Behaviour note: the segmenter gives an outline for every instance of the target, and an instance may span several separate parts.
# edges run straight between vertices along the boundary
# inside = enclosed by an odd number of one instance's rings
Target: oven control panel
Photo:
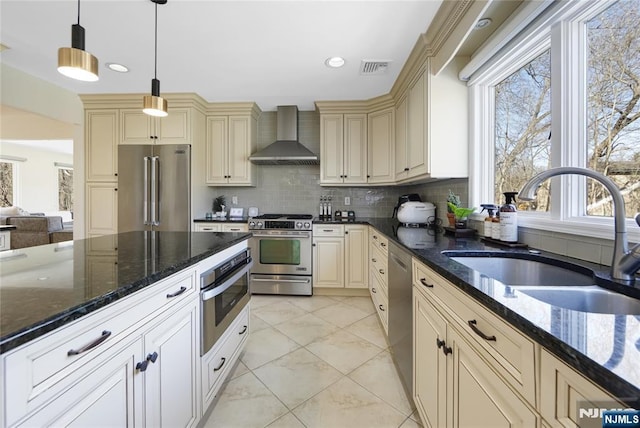
[[[250,230],[263,229],[290,230],[312,230],[312,222],[309,220],[271,220],[249,219],[248,226]]]

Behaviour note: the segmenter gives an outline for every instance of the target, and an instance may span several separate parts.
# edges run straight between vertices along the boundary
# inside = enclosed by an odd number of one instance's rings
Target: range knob
[[[306,229],[310,229],[311,227],[311,226],[310,222],[305,222],[304,224],[304,228]]]
[[[301,229],[303,226],[302,222],[297,222],[295,226],[296,229]]]
[[[264,224],[262,223],[264,222],[258,221],[256,225],[258,229],[259,229],[263,228]]]
[[[248,223],[250,229],[253,229],[256,225],[257,224],[253,221],[250,221],[249,224]]]

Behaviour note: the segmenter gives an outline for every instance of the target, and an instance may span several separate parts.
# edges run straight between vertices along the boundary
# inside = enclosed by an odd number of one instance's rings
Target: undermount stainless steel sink
[[[596,285],[590,286],[521,286],[515,287],[515,289],[536,299],[555,306],[577,311],[608,314],[617,314],[640,315],[640,300],[618,293],[603,288]]]
[[[596,284],[593,274],[587,274],[588,270],[577,266],[573,269],[562,267],[536,260],[527,259],[527,254],[515,256],[503,256],[494,254],[480,255],[473,253],[467,254],[456,251],[442,252],[453,260],[531,297],[554,306],[577,311],[596,313],[615,314],[640,315],[640,300],[602,287]]]
[[[575,286],[594,285],[595,283],[592,275],[588,275],[572,270],[533,260],[495,256],[458,256],[454,253],[445,252],[451,259],[472,269],[486,276],[497,280],[506,285],[516,286],[521,285],[556,286]]]

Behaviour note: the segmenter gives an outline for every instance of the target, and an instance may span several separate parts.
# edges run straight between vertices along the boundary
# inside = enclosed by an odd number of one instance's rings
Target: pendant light
[[[78,23],[72,25],[72,47],[59,48],[58,53],[58,71],[62,74],[66,76],[77,80],[94,82],[98,80],[98,59],[90,53],[85,51],[85,34],[84,29],[80,24],[80,0],[78,0]]]
[[[168,115],[167,109],[168,105],[167,100],[161,97],[160,96],[160,82],[157,78],[157,10],[158,4],[166,4],[168,0],[149,0],[155,4],[155,47],[154,78],[152,79],[151,94],[143,97],[143,112],[149,115],[163,117]]]

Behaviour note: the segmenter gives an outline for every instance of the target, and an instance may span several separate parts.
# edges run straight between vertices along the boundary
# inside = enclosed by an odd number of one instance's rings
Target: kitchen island
[[[202,415],[200,352],[199,275],[247,247],[248,233],[150,232],[124,233],[1,253],[0,313],[2,364],[2,426],[64,424],[70,423],[91,424],[99,420],[105,425],[117,426],[143,424],[154,426],[194,426]],[[248,310],[243,312],[243,326],[230,326],[246,332]],[[228,366],[218,373],[228,374]],[[235,343],[234,353],[241,343]]]

